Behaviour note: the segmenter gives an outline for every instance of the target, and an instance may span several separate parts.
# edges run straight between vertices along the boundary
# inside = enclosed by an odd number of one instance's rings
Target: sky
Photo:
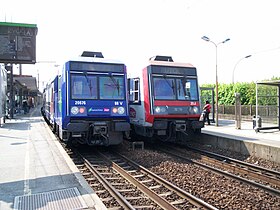
[[[36,39],[36,55],[37,65],[23,65],[23,74],[30,74],[39,78],[40,88],[53,78],[57,72],[60,64],[67,60],[80,55],[84,50],[93,51],[101,51],[106,58],[121,60],[127,65],[128,72],[140,72],[147,64],[150,57],[157,55],[171,55],[175,61],[193,64],[197,68],[199,84],[214,84],[216,80],[216,43],[217,47],[217,70],[219,83],[244,82],[253,82],[280,76],[280,0],[140,0],[84,0],[76,1],[72,0],[64,1],[12,0],[14,1],[0,0],[0,22],[9,22],[37,24],[38,32]],[[211,42],[207,42],[201,39],[202,35],[210,38]],[[229,37],[230,41],[224,43],[220,43]],[[251,55],[248,59],[243,57]]]

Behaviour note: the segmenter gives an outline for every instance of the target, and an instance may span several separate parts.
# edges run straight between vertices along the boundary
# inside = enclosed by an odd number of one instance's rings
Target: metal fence
[[[279,109],[278,106],[274,105],[267,105],[265,106],[258,106],[258,115],[262,118],[263,122],[272,123],[277,123],[278,117],[279,116],[278,109]],[[219,105],[219,111],[218,109],[219,115],[220,117],[226,119],[235,119],[235,106],[233,105]],[[254,105],[243,105],[242,104],[241,109],[242,120],[252,120],[253,116],[257,115],[256,114],[256,106]]]

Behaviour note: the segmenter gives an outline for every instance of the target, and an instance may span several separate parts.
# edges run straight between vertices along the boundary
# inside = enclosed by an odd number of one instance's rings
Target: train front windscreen
[[[71,76],[71,98],[74,99],[88,99],[111,100],[124,100],[125,98],[125,87],[124,76],[112,75],[107,75],[101,74],[103,75],[93,74],[84,74],[72,73]]]
[[[199,100],[197,84],[197,80],[194,78],[176,77],[158,76],[154,76],[153,79],[154,100],[180,100],[195,101]]]

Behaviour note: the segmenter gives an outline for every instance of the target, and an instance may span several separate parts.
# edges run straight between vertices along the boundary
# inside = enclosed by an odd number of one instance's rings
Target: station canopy
[[[267,127],[258,128],[257,126],[256,131],[262,130],[273,129],[279,129],[280,131],[280,80],[271,80],[269,81],[260,81],[256,82],[256,113],[258,113],[258,85],[263,85],[274,86],[278,87],[278,96],[277,94],[278,100],[278,106],[277,104],[278,110],[278,114],[277,118],[278,124],[277,126]]]
[[[280,80],[273,80],[269,81],[265,81],[257,82],[257,84],[266,85],[276,86],[280,86]]]

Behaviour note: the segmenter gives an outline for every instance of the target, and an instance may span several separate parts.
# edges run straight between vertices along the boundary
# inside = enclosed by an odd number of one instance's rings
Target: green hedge
[[[228,84],[219,84],[218,89],[219,100],[219,104],[230,105],[234,105],[235,101],[235,92],[237,92],[241,94],[241,105],[256,105],[256,84],[253,82],[249,83],[243,82],[242,83]],[[261,105],[277,105],[277,88],[276,86],[264,85],[258,85],[258,104]],[[201,95],[202,101],[207,100],[211,101],[211,91],[201,91]],[[200,87],[214,88],[215,91],[215,85],[213,84],[204,84]],[[280,77],[274,77],[270,80],[280,80]]]

